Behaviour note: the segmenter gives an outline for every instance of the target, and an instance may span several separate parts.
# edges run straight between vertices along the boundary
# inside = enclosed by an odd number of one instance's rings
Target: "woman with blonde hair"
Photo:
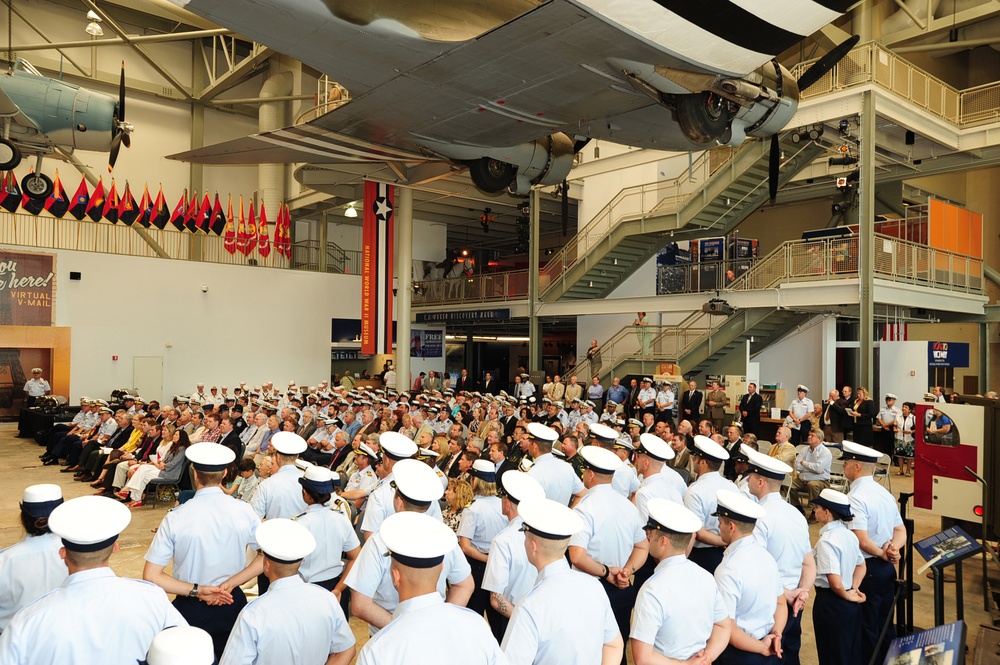
[[[853,408],[847,410],[848,415],[852,416],[854,420],[853,429],[853,441],[858,444],[870,447],[874,446],[874,434],[873,423],[879,409],[871,399],[866,387],[860,386],[855,390]]]
[[[489,460],[477,459],[469,470],[472,490],[475,497],[471,504],[463,511],[457,532],[460,547],[465,554],[471,568],[475,590],[466,606],[481,616],[490,606],[489,593],[482,588],[483,578],[491,544],[494,538],[507,526],[508,522],[502,511],[501,499],[497,496],[495,464]]]
[[[444,523],[457,533],[463,511],[473,502],[474,494],[470,483],[464,480],[454,478],[449,481],[445,496],[447,507],[442,511]]]

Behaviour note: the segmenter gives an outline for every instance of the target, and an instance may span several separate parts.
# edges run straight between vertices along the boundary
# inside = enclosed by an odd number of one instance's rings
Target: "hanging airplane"
[[[323,71],[350,91],[350,101],[308,122],[174,155],[174,159],[203,163],[388,162],[404,181],[407,168],[431,160],[466,166],[475,185],[485,192],[526,193],[532,185],[562,183],[574,163],[574,154],[593,138],[639,147],[673,151],[703,150],[718,145],[738,146],[748,137],[771,138],[771,195],[776,195],[779,156],[777,134],[796,112],[800,90],[817,81],[859,41],[855,36],[829,52],[797,81],[774,57],[839,17],[857,0],[462,0],[378,0],[362,3],[351,0],[171,0],[184,8]]]
[[[60,80],[44,76],[27,61],[18,58],[12,71],[0,74],[0,121],[2,125],[0,136],[0,170],[14,170],[26,155],[35,158],[34,169],[21,180],[21,190],[33,199],[45,199],[52,193],[53,183],[41,170],[44,156],[56,155],[57,147],[68,153],[78,149],[110,153],[109,170],[116,162],[121,145],[130,146],[130,135],[134,130],[132,124],[125,121],[125,80],[123,63],[119,88],[119,99]]]

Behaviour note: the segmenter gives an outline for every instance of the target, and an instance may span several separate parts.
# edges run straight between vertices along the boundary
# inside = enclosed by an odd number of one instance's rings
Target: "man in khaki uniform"
[[[728,403],[728,396],[721,388],[718,381],[712,381],[711,386],[706,395],[706,401],[705,416],[712,421],[716,431],[721,431],[725,414],[724,410]]]

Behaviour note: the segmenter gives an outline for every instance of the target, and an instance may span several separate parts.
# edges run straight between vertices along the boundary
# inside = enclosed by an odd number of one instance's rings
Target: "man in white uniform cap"
[[[365,542],[355,563],[346,576],[345,583],[352,591],[352,613],[370,624],[369,632],[373,635],[390,621],[399,601],[389,570],[388,549],[377,531]],[[429,513],[429,508],[440,500],[444,491],[434,470],[424,463],[409,458],[396,462],[393,471],[394,479],[389,486],[393,493],[393,514],[401,512]],[[454,549],[447,554],[438,583],[438,591],[447,601],[464,607],[473,593],[474,586],[468,561],[456,542]],[[446,589],[446,580],[451,586]]]
[[[308,447],[305,440],[293,432],[280,431],[274,434],[270,440],[270,445],[274,450],[274,459],[279,468],[275,473],[261,483],[251,502],[253,508],[262,519],[285,518],[293,518],[306,510],[298,480],[304,473],[294,464],[301,453]]]
[[[145,660],[140,662],[140,665],[214,665],[215,659],[213,643],[210,635],[205,631],[199,628],[188,626],[177,626],[167,628],[159,633],[153,640]]]
[[[167,592],[175,595],[174,605],[190,624],[205,629],[212,637],[217,655],[221,655],[236,618],[247,601],[240,587],[228,588],[223,584],[245,566],[247,546],[255,546],[254,533],[261,520],[247,503],[233,499],[222,491],[221,483],[227,466],[236,458],[231,448],[215,443],[206,442],[190,445],[185,453],[194,468],[195,496],[165,515],[146,554],[143,578],[158,585]],[[172,571],[169,575],[165,569],[172,562]]]
[[[374,490],[370,493],[361,524],[362,536],[366,540],[378,530],[383,520],[395,512],[394,503],[395,489],[392,485],[394,478],[394,467],[398,461],[415,458],[419,450],[416,443],[407,437],[396,432],[387,431],[380,435],[379,440],[381,451],[381,466],[386,473]],[[442,519],[440,507],[436,500],[429,505],[427,513],[431,517]]]
[[[129,509],[115,500],[94,496],[85,496],[68,501],[54,509],[49,517],[49,529],[63,540],[60,552],[70,573],[62,586],[50,592],[18,612],[0,636],[0,662],[13,664],[44,663],[123,663],[142,660],[156,634],[169,626],[188,624],[170,603],[162,589],[143,581],[117,577],[109,566],[110,555],[117,550],[117,538],[132,518]],[[107,633],[109,617],[115,617],[115,631],[112,639]]]
[[[677,454],[668,443],[655,434],[644,433],[639,436],[639,445],[636,451],[636,469],[643,479],[639,488],[633,497],[633,502],[638,510],[641,523],[645,524],[649,517],[648,502],[654,498],[662,498],[683,505],[683,496],[687,489],[685,482],[675,470],[666,464]],[[657,563],[651,555],[642,567],[635,572],[634,584],[639,589],[653,573]]]
[[[686,558],[694,542],[694,534],[702,528],[701,519],[677,502],[662,498],[653,498],[647,503],[648,515],[645,530],[648,535],[650,558],[659,561],[651,578],[641,587],[636,601],[631,634],[632,653],[636,662],[650,662],[654,653],[680,662],[701,655],[710,663],[728,646],[732,623],[727,613],[713,576]]]
[[[586,491],[582,481],[577,475],[570,464],[553,456],[552,447],[558,438],[558,433],[551,428],[540,423],[527,423],[528,439],[527,453],[535,459],[528,473],[545,489],[546,497],[564,505],[572,506],[582,498]]]
[[[529,563],[524,546],[524,534],[520,529],[522,521],[518,514],[518,505],[525,500],[544,498],[544,488],[526,473],[515,470],[504,471],[502,489],[497,490],[502,498],[502,510],[509,523],[492,541],[483,581],[482,589],[490,593],[490,603],[496,613],[490,615],[490,628],[498,642],[502,641],[511,615],[515,607],[534,584],[538,571]]]
[[[275,518],[261,524],[256,533],[257,542],[264,554],[264,573],[270,580],[268,591],[247,605],[241,612],[221,658],[220,665],[240,665],[244,663],[325,663],[329,665],[347,665],[355,655],[355,638],[335,595],[317,585],[307,583],[297,574],[303,559],[316,549],[316,540],[306,527],[287,519]]]
[[[781,641],[783,652],[783,665],[798,665],[801,642],[801,617],[816,576],[816,567],[811,545],[808,524],[803,514],[780,496],[781,484],[792,471],[790,466],[779,460],[749,448],[745,450],[748,459],[747,484],[749,491],[767,513],[756,521],[754,537],[772,556],[777,564],[787,606],[787,618]]]
[[[725,461],[729,458],[729,454],[722,446],[706,436],[698,435],[694,437],[694,449],[691,453],[693,467],[698,476],[697,480],[689,486],[684,495],[684,505],[701,519],[704,526],[696,535],[696,542],[689,559],[704,568],[712,574],[723,558],[725,544],[719,533],[719,521],[715,516],[717,492],[721,489],[738,492],[737,486],[722,476],[719,471]]]
[[[389,574],[399,600],[390,622],[364,645],[356,665],[380,665],[384,663],[405,663],[409,665],[501,665],[507,662],[482,617],[467,609],[443,601],[438,589],[446,557],[457,549],[457,539],[454,533],[440,521],[418,513],[400,512],[386,518],[378,534],[366,544],[365,548],[377,538],[383,542],[390,559]]]
[[[31,485],[24,490],[20,510],[21,523],[26,532],[24,539],[12,546],[0,551],[0,631],[4,630],[16,612],[46,593],[59,587],[68,575],[67,569],[60,555],[61,541],[47,526],[48,517],[54,509],[63,503],[62,489],[54,484]]]
[[[571,538],[584,528],[583,522],[577,514],[564,505],[549,499],[529,499],[520,503],[518,511],[523,521],[522,528],[525,532],[525,548],[529,562],[540,572],[535,585],[517,606],[511,618],[502,646],[510,665],[606,665],[619,662],[624,652],[624,644],[608,599],[600,584],[592,576],[570,569],[565,554]],[[566,608],[572,608],[572,630],[568,630]]]
[[[752,499],[740,493],[728,490],[718,490],[716,511],[721,536],[727,547],[724,557],[715,572],[715,579],[728,614],[734,621],[728,646],[716,660],[719,665],[751,665],[773,663],[773,656],[782,657],[781,636],[788,613],[777,565],[769,553],[755,541],[753,534],[755,522],[765,515],[765,510]]]

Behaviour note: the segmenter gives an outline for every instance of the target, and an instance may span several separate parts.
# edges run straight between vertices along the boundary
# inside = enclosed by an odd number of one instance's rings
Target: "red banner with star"
[[[365,180],[362,238],[362,252],[361,353],[370,355],[392,353],[393,297],[394,192],[394,186]]]

